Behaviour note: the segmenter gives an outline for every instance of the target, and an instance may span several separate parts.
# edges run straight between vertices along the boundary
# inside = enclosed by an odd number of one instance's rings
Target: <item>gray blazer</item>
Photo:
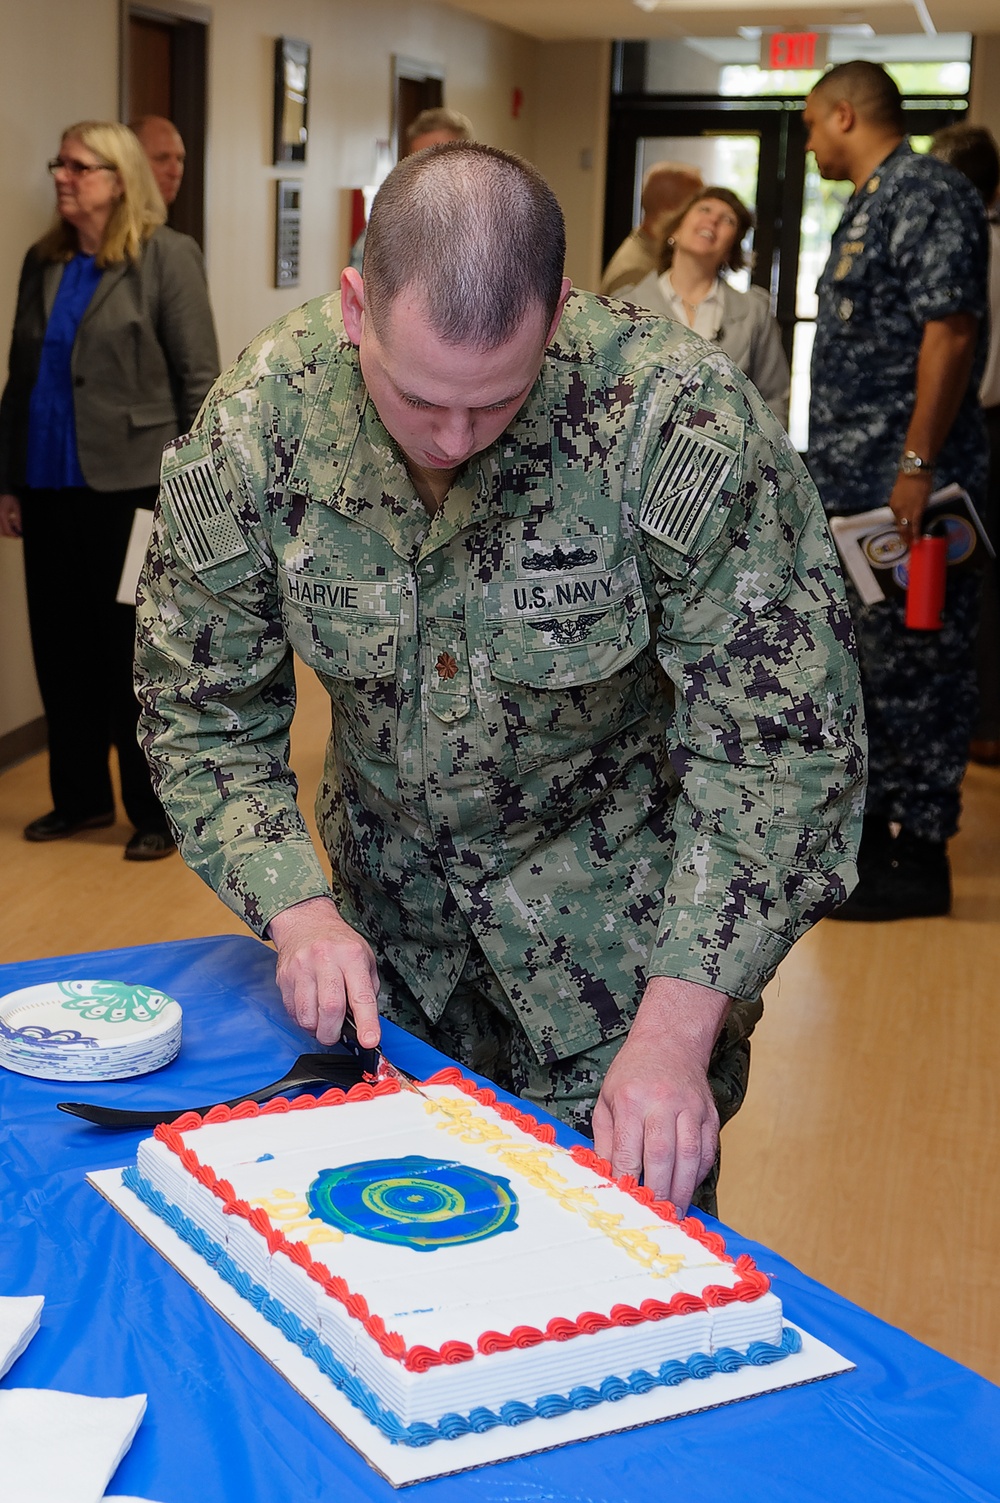
[[[779,327],[771,315],[769,298],[762,288],[751,287],[748,293],[740,293],[722,277],[723,319],[716,342],[744,374],[748,376],[780,422],[787,428],[790,390],[790,369],[781,341]],[[654,270],[631,288],[621,288],[615,295],[621,299],[669,317],[673,317],[659,282],[659,274]]]
[[[163,446],[188,429],[219,371],[219,358],[201,251],[192,238],[161,226],[148,241],[138,262],[125,262],[105,269],[79,327],[71,356],[78,455],[85,482],[95,491],[121,491],[157,484]],[[45,333],[64,265],[41,260],[32,247],[22,268],[11,346],[9,376],[0,404],[0,491],[19,491],[25,482],[30,394],[36,381]]]

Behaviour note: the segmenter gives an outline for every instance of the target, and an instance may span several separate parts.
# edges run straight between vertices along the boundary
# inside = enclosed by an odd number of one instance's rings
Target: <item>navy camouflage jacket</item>
[[[898,145],[847,204],[818,287],[819,309],[812,359],[808,466],[829,514],[851,514],[886,505],[893,487],[916,394],[917,362],[926,324],[956,313],[971,313],[980,320],[980,336],[974,370],[957,416],[935,465],[936,485],[959,481],[975,498],[985,481],[986,441],[977,395],[985,359],[988,249],[986,216],[980,197],[969,181],[948,163],[913,152],[906,142]]]

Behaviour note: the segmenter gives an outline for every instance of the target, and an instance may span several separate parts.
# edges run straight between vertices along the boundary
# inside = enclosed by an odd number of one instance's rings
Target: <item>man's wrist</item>
[[[730,998],[725,994],[701,984],[673,977],[649,977],[640,1007],[630,1033],[638,1039],[647,1034],[658,1043],[668,1039],[674,1046],[698,1056],[706,1066],[730,1006]]]
[[[333,910],[334,915],[339,917],[339,912],[332,897],[318,895],[289,906],[272,917],[267,926],[266,935],[273,943],[278,943],[282,933],[287,931],[294,924],[309,916],[310,912],[315,912],[319,904]]]

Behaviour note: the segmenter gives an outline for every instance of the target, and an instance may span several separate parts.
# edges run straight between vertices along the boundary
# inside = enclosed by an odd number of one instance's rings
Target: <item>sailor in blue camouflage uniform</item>
[[[257,932],[276,941],[278,982],[290,1013],[325,1044],[336,1040],[348,1004],[364,1045],[378,1040],[378,1009],[584,1129],[592,1119],[598,1151],[680,1205],[712,1206],[719,1121],[740,1106],[761,991],[794,939],[850,890],[862,807],[863,733],[849,613],[818,497],[778,423],[726,357],[670,322],[569,290],[560,207],[534,169],[488,147],[455,144],[408,157],[388,178],[372,209],[363,272],[345,271],[340,296],[311,302],[261,335],[215,386],[192,433],[170,447],[143,585],[138,659],[145,745],[184,857]],[[316,809],[334,875],[328,882],[296,807],[287,743],[294,702],[293,652],[317,672],[332,701],[333,731]]]
[[[935,159],[914,153],[904,138],[901,96],[892,78],[877,64],[856,61],[829,70],[810,94],[804,115],[820,174],[855,182],[819,285],[819,308],[813,356],[808,465],[829,515],[845,515],[890,505],[904,540],[919,534],[923,512],[932,490],[956,481],[981,503],[987,463],[985,434],[976,396],[985,356],[987,234],[982,202],[962,174]],[[958,827],[960,791],[977,711],[973,644],[978,615],[979,575],[950,573],[942,630],[907,630],[901,599],[865,605],[848,586],[861,664],[869,740],[869,782],[857,888],[835,917],[871,921],[948,913],[952,902],[946,843]]]

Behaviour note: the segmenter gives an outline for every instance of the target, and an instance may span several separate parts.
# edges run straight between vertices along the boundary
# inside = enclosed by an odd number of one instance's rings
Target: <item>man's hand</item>
[[[267,929],[278,950],[277,979],[285,1007],[291,1016],[322,1044],[333,1044],[339,1039],[346,1010],[349,1006],[362,1047],[375,1048],[380,1038],[377,998],[379,986],[376,958],[368,943],[342,919],[332,899],[319,897],[299,903],[273,917]]]
[[[3,492],[0,496],[0,536],[15,538],[20,538],[22,534],[21,510],[19,498],[15,495]]]
[[[909,545],[921,535],[922,520],[934,483],[931,473],[919,473],[911,475],[898,475],[889,500],[901,538]]]
[[[718,1115],[706,1075],[713,1046],[728,1012],[729,998],[707,987],[671,978],[653,978],[649,982],[629,1035],[607,1073],[593,1118],[596,1151],[611,1162],[614,1175],[641,1175],[656,1197],[671,1200],[681,1212],[687,1212],[693,1192],[714,1163],[719,1131]]]

